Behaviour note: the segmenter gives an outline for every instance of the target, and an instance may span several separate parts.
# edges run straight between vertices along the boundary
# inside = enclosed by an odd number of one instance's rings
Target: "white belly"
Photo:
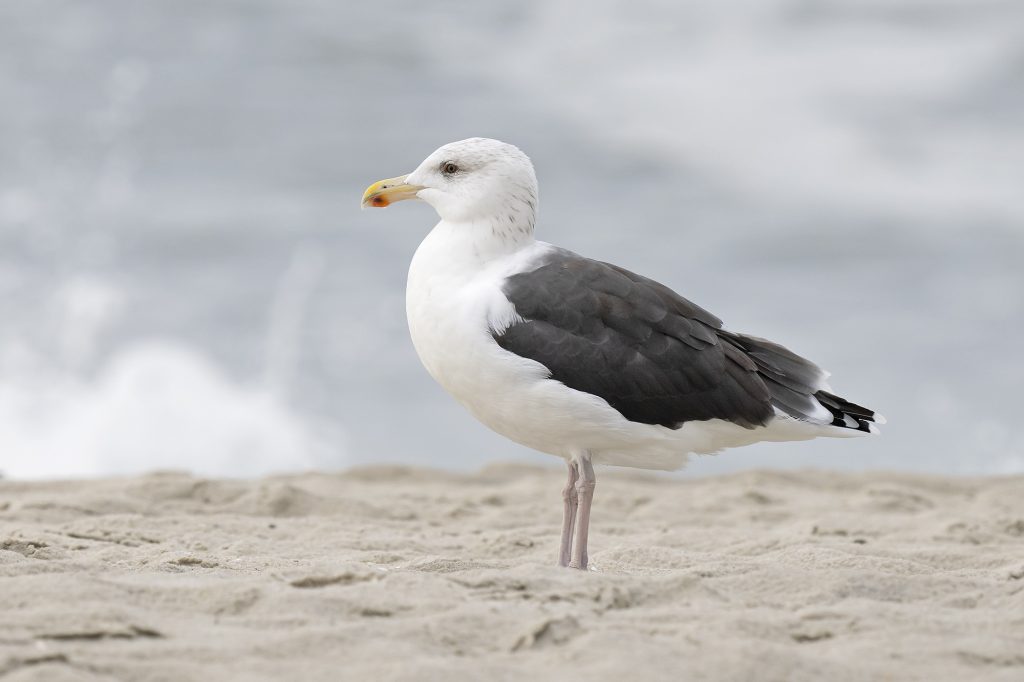
[[[515,319],[515,311],[500,289],[505,276],[521,270],[551,247],[539,241],[511,255],[479,262],[475,250],[461,252],[442,229],[443,222],[424,240],[413,259],[407,285],[407,316],[413,342],[421,361],[433,378],[485,425],[519,444],[564,458],[589,450],[595,463],[659,469],[676,469],[684,465],[689,453],[708,453],[761,440],[791,440],[812,437],[799,432],[799,425],[776,419],[769,426],[751,430],[720,420],[687,423],[681,430],[630,422],[600,397],[572,389],[550,378],[545,366],[501,349],[491,336],[491,328],[504,329]]]

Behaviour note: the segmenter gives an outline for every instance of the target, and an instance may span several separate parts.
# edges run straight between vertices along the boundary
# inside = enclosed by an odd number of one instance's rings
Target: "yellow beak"
[[[381,180],[370,185],[364,193],[361,204],[363,208],[370,207],[386,207],[392,203],[399,201],[417,198],[417,193],[425,187],[406,183],[407,175],[398,177]]]

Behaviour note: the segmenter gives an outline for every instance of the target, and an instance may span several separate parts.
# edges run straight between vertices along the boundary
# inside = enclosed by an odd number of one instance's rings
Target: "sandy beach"
[[[90,680],[715,680],[1021,680],[1024,673],[1024,476],[964,479],[916,475],[762,471],[702,479],[679,479],[612,470],[599,471],[591,540],[592,572],[555,568],[560,509],[560,469],[501,464],[470,475],[399,467],[361,468],[338,474],[304,474],[245,481],[198,479],[179,472],[82,482],[0,482],[0,678],[6,682]]]

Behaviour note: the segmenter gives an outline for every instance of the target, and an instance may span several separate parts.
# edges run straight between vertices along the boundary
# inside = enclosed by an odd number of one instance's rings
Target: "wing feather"
[[[691,420],[725,419],[750,428],[766,424],[774,415],[771,393],[759,374],[758,365],[736,344],[721,335],[721,320],[660,284],[618,267],[559,251],[534,270],[509,277],[503,289],[522,320],[493,335],[501,348],[544,364],[553,378],[572,388],[599,396],[632,421],[678,428]]]

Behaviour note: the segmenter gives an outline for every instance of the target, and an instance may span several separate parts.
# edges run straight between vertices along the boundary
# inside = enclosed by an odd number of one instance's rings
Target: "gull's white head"
[[[479,221],[500,222],[522,229],[533,230],[538,194],[536,176],[530,159],[515,146],[488,138],[470,138],[442,146],[425,159],[413,172],[407,175],[380,181],[370,186],[363,195],[362,206],[385,207],[396,201],[417,198],[429,203],[444,221],[458,223]]]

